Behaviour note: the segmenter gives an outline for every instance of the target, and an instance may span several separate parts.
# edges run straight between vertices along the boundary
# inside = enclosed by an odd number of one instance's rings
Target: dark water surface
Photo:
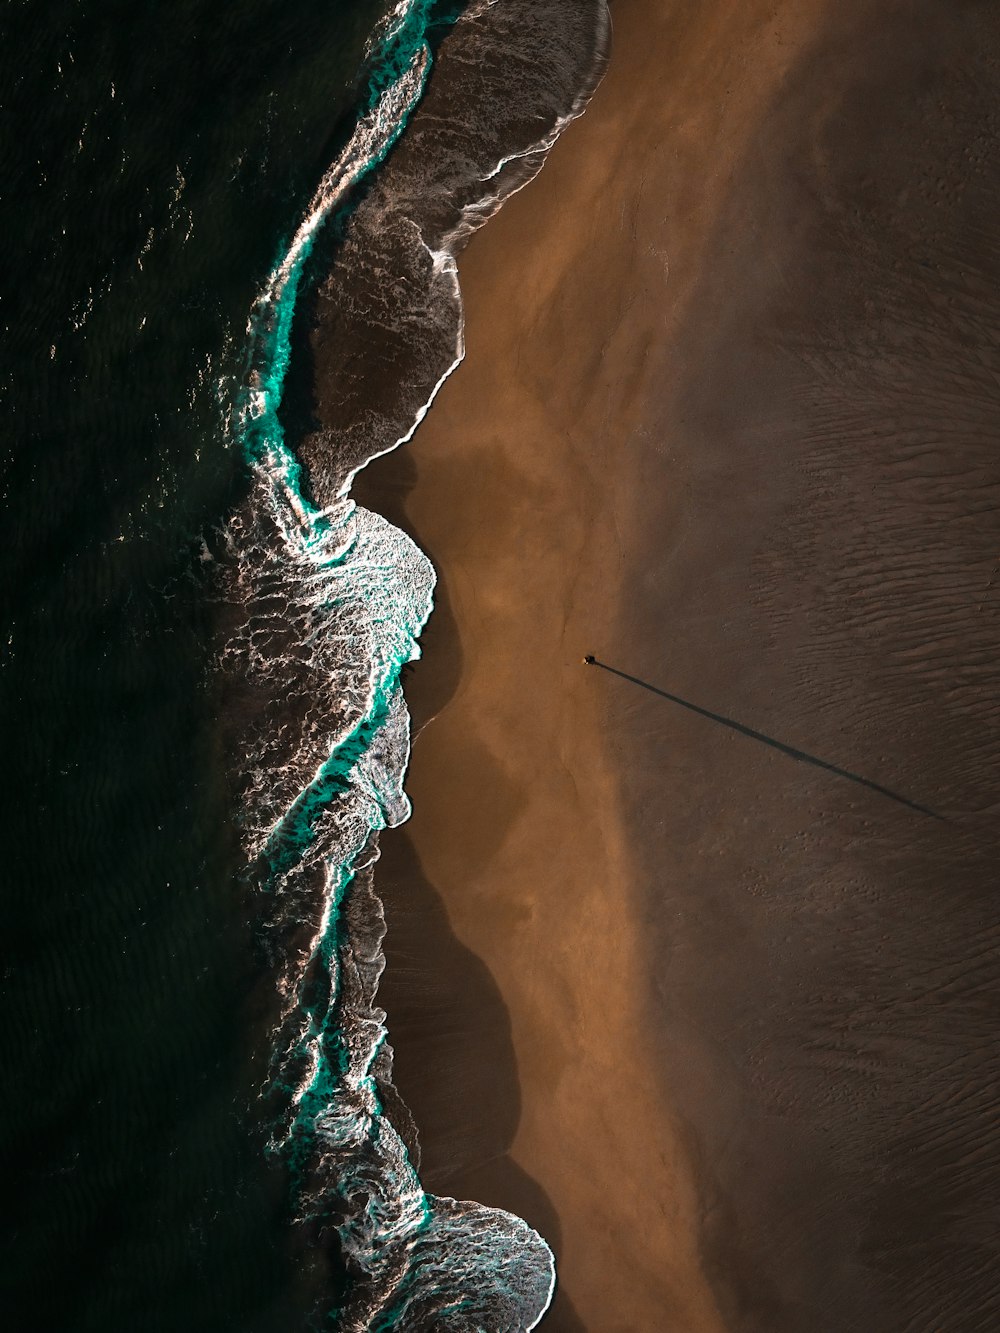
[[[127,3],[56,2],[6,5],[2,25],[3,155],[0,218],[4,240],[2,510],[2,712],[3,1107],[4,1237],[0,1248],[5,1326],[21,1329],[263,1329],[302,1326],[310,1279],[288,1254],[284,1196],[264,1160],[255,1102],[266,1036],[255,1022],[260,972],[206,676],[208,623],[199,556],[201,534],[222,518],[243,482],[222,421],[227,386],[242,370],[247,311],[344,130],[364,44],[382,7],[367,0]]]

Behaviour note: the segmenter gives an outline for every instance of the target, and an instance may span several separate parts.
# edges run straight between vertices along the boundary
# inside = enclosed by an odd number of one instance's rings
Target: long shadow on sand
[[[523,1218],[544,1237],[558,1257],[561,1249],[561,1220],[546,1193],[508,1155],[522,1113],[519,1077],[507,1007],[488,967],[454,935],[442,898],[425,873],[406,829],[396,828],[382,832],[375,884],[386,914],[385,966],[378,997],[387,1012],[396,1086],[418,1129],[421,1182],[431,1191],[503,1208]],[[446,579],[439,572],[434,611],[421,638],[423,661],[405,669],[404,689],[418,747],[420,729],[443,708],[458,689],[463,663],[461,640],[451,608]],[[375,460],[356,477],[351,493],[358,503],[379,513],[423,545],[407,512],[407,499],[417,479],[417,460],[411,448],[402,448]],[[563,1289],[559,1286],[541,1327],[548,1333],[586,1333],[586,1326]]]
[[[385,907],[388,931],[384,947],[387,965],[378,994],[387,1011],[394,1056],[394,1080],[418,1127],[421,1153],[420,1174],[425,1187],[439,1194],[471,1199],[516,1213],[541,1233],[558,1256],[562,1240],[558,1215],[544,1191],[507,1155],[522,1112],[518,1074],[507,1009],[489,969],[453,934],[441,898],[425,875],[411,841],[401,828],[383,833],[376,881]],[[559,1288],[542,1326],[552,1333],[585,1333],[585,1327],[564,1292]]]
[[[789,745],[726,716],[713,712],[593,657],[587,657],[587,664],[599,667],[673,703],[774,749],[793,759],[813,766],[860,785],[919,813],[944,822],[948,822],[944,816],[878,783]]]

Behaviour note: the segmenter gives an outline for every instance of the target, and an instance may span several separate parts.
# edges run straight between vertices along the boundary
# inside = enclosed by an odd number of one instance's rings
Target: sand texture
[[[384,836],[378,880],[390,924],[383,987],[400,1088],[415,1114],[428,1188],[516,1209],[550,1238],[559,1260],[560,1293],[543,1327],[553,1333],[692,1333],[721,1329],[776,1333],[962,1333],[1000,1328],[997,890],[1000,417],[1000,11],[990,3],[615,2],[612,65],[588,112],[558,143],[541,175],[478,234],[460,259],[468,353],[411,444],[361,474],[355,494],[414,534],[441,573],[440,601],[407,686],[418,728],[408,786],[415,812],[407,828]]]

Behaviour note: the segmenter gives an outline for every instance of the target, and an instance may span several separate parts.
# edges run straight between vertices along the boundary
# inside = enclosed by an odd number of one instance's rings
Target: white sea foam
[[[252,495],[229,529],[233,600],[240,613],[222,656],[250,718],[243,735],[246,810],[245,845],[271,896],[281,1022],[275,1036],[274,1083],[283,1103],[273,1142],[292,1172],[302,1221],[309,1224],[336,1210],[338,1236],[356,1277],[337,1319],[342,1331],[434,1328],[519,1333],[537,1326],[551,1300],[556,1273],[551,1250],[526,1223],[506,1212],[424,1193],[401,1136],[382,1106],[392,1075],[384,1012],[376,1006],[385,920],[372,883],[379,830],[407,819],[410,805],[402,788],[410,747],[409,720],[400,685],[400,669],[419,655],[417,639],[433,604],[434,571],[415,543],[381,517],[356,505],[348,492],[360,468],[411,439],[464,352],[464,321],[455,255],[464,239],[535,175],[562,129],[583,110],[604,58],[605,30],[599,25],[593,78],[536,142],[513,149],[476,177],[480,187],[432,242],[413,216],[399,215],[401,233],[408,228],[427,280],[418,302],[447,333],[440,368],[420,371],[426,381],[397,427],[393,415],[359,442],[331,431],[325,503],[306,491],[298,461],[286,445],[278,416],[288,354],[290,321],[302,269],[323,221],[348,200],[352,187],[387,155],[425,86],[430,52],[421,36],[401,76],[381,93],[323,179],[251,315],[252,368],[238,427],[256,475]],[[373,61],[428,13],[427,2],[399,0],[371,39]],[[498,9],[497,0],[480,0],[465,16],[477,22]]]

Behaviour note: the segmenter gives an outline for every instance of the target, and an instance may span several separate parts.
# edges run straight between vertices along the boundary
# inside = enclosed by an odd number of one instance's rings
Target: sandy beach
[[[994,1034],[1000,972],[996,949],[1000,500],[997,210],[1000,18],[985,4],[660,3],[615,0],[612,64],[586,115],[565,132],[540,175],[478,233],[460,258],[468,353],[409,446],[368,466],[353,493],[416,537],[441,576],[437,607],[406,685],[416,734],[408,783],[413,820],[384,836],[377,880],[389,926],[383,989],[400,1090],[415,1116],[429,1190],[511,1208],[543,1232],[558,1256],[559,1291],[543,1327],[555,1333],[969,1331],[1000,1326],[992,1201],[1000,1181]]]

